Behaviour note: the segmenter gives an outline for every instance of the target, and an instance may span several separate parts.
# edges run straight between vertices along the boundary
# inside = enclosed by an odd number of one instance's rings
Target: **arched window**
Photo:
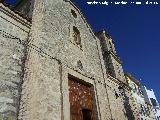
[[[74,18],[77,18],[77,15],[75,11],[71,9],[71,12]]]
[[[78,29],[74,26],[73,27],[73,38],[76,44],[81,47],[81,42],[80,33]]]

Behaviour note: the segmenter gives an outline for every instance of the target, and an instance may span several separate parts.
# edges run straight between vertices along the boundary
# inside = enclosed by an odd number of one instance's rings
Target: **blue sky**
[[[102,29],[107,29],[114,40],[115,42],[117,51],[120,57],[123,62],[123,66],[124,70],[131,73],[145,85],[150,89],[153,89],[156,95],[158,100],[160,101],[160,12],[160,3],[159,1],[159,5],[123,5],[107,5],[109,6],[103,5],[89,5],[85,2],[89,1],[93,1],[91,0],[76,0],[77,4],[86,17],[88,21],[92,27],[94,31],[98,31]],[[103,0],[99,0],[99,2],[101,1]],[[111,3],[111,0],[107,0],[110,1]]]
[[[9,3],[14,5],[15,3],[16,5],[16,0],[5,0],[6,3]]]
[[[123,66],[124,70],[131,73],[145,85],[150,89],[153,89],[159,101],[160,101],[160,45],[160,1],[158,5],[136,5],[132,4],[124,5],[89,5],[86,3],[93,0],[75,0],[82,11],[95,32],[103,29],[107,29],[114,40],[116,44],[117,51],[123,62]],[[9,2],[15,3],[15,0],[5,0]],[[114,2],[114,0],[107,0],[110,2]],[[100,2],[104,0],[96,0]],[[128,3],[132,1],[126,0]],[[132,0],[135,1],[137,0]]]

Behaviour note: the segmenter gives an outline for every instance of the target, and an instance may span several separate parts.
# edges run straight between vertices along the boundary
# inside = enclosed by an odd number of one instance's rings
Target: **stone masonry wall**
[[[61,120],[62,115],[61,112],[62,103],[61,94],[61,85],[60,80],[61,66],[58,61],[55,60],[32,49],[29,52],[26,64],[26,69],[23,86],[22,87],[22,96],[21,100],[20,111],[18,119],[21,120]]]
[[[110,77],[108,79],[107,88],[109,99],[110,107],[112,115],[112,119],[115,120],[127,120],[127,116],[125,115],[126,113],[124,106],[123,96],[122,96],[120,92],[119,87],[120,86],[119,83],[115,82],[118,81],[114,78]]]
[[[112,119],[121,120],[125,120],[126,118],[123,111],[123,106],[121,98],[115,99],[114,91],[118,91],[118,84],[116,84],[109,79],[107,77],[99,41],[95,36],[79,9],[70,2],[68,2],[61,0],[35,0],[31,30],[29,23],[10,11],[8,10],[0,10],[0,24],[0,29],[2,29],[0,32],[0,49],[1,47],[0,56],[0,119],[14,120],[17,119],[17,114],[19,120],[69,120],[70,118],[63,117],[64,115],[70,111],[70,103],[68,102],[69,96],[65,95],[64,91],[67,91],[68,82],[68,78],[64,77],[65,72],[69,69],[71,69],[78,74],[87,78],[94,83],[94,88],[98,118],[101,120],[108,120]],[[73,26],[77,27],[80,33],[81,41],[81,48],[76,44],[73,38]],[[71,14],[71,9],[74,10],[77,16],[76,18]],[[23,42],[28,44],[21,44],[20,40],[24,40]],[[63,112],[65,107],[66,113]],[[66,99],[62,99],[64,95]],[[79,60],[81,64],[79,65]]]
[[[63,93],[61,92],[60,87],[61,76],[59,72],[59,65],[56,60],[50,60],[48,57],[44,59],[42,54],[46,54],[43,56],[50,56],[59,60],[65,66],[76,71],[85,76],[89,78],[94,78],[97,82],[96,86],[98,102],[99,106],[98,110],[101,115],[100,119],[105,120],[110,119],[110,113],[108,100],[104,83],[104,78],[102,69],[104,69],[104,65],[101,64],[102,56],[100,52],[100,45],[97,39],[92,32],[89,26],[85,21],[79,10],[68,2],[60,0],[36,0],[33,13],[32,25],[30,33],[31,35],[29,39],[29,46],[37,46],[38,51],[30,47],[28,56],[26,64],[26,72],[22,92],[22,99],[19,118],[20,119],[32,120],[30,119],[39,120],[49,120],[54,119],[59,120],[63,120],[63,116],[62,107],[69,106],[65,104],[61,104],[66,100],[61,101],[60,97]],[[72,30],[73,26],[77,27],[80,33],[82,48],[78,47],[74,42],[72,36]],[[74,18],[71,13],[71,8],[77,13],[77,18]],[[79,69],[77,62],[81,61],[82,65],[82,69]],[[44,85],[46,89],[40,87]],[[48,75],[52,76],[47,78],[47,74]],[[45,61],[41,61],[42,58]],[[50,106],[51,108],[46,107]],[[70,111],[70,108],[67,110]],[[65,71],[65,69],[62,70]]]
[[[0,120],[16,120],[16,119],[18,112],[19,101],[21,88],[20,86],[22,81],[23,74],[23,70],[25,54],[25,46],[21,43],[19,39],[23,40],[27,40],[29,29],[27,26],[21,24],[18,20],[23,21],[23,19],[19,17],[7,8],[5,7],[0,3]],[[13,17],[17,17],[17,19],[13,18]],[[12,16],[11,18],[10,16],[11,14]]]
[[[44,6],[43,1],[39,0],[37,0],[35,4],[35,9],[34,9],[32,25],[30,33],[28,48],[28,53],[25,65],[25,70],[24,81],[22,87],[22,94],[20,106],[20,110],[18,118],[20,120],[61,120],[63,116],[62,115],[61,109],[62,105],[61,92],[61,62],[57,60],[52,58],[53,54],[49,54],[39,45],[42,43],[43,37],[44,35],[42,31],[43,23],[43,18]]]
[[[41,48],[54,56],[62,61],[62,63],[73,69],[74,69],[80,72],[81,73],[85,73],[87,77],[88,76],[94,77],[96,81],[101,83],[103,84],[97,84],[97,90],[98,98],[100,106],[101,119],[103,120],[106,119],[110,119],[110,113],[108,105],[108,101],[106,93],[106,90],[103,83],[104,83],[103,73],[102,68],[100,55],[97,44],[99,44],[99,40],[94,36],[89,26],[88,26],[79,10],[74,7],[68,2],[54,2],[54,3],[49,0],[46,0],[44,4],[45,6],[44,22],[43,31],[44,34],[43,39],[40,44]],[[82,48],[80,48],[76,45],[72,39],[73,30],[73,26],[77,27],[80,33],[81,41]],[[77,61],[81,61],[83,68],[82,70],[79,70],[77,66]],[[71,12],[71,8],[72,9],[76,12],[77,16],[75,19]]]

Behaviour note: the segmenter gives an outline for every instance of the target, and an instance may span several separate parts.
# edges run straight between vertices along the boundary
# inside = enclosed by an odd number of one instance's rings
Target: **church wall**
[[[22,86],[22,94],[21,101],[20,110],[18,118],[20,120],[62,120],[63,116],[62,111],[62,105],[63,100],[61,94],[62,96],[62,88],[61,81],[62,67],[60,62],[56,60],[51,58],[46,55],[35,50],[31,48],[28,53],[28,55],[26,65],[26,70],[24,78],[24,82]]]
[[[32,22],[32,27],[28,22],[12,12],[13,11],[6,10],[9,12],[0,9],[0,22],[4,24],[0,24],[1,31],[0,44],[2,51],[0,51],[0,77],[3,77],[0,80],[0,118],[7,118],[13,120],[17,119],[17,114],[19,120],[70,120],[70,109],[68,83],[68,76],[71,75],[82,81],[84,81],[92,85],[95,103],[95,108],[96,118],[99,120],[108,120],[112,119],[119,120],[124,120],[126,119],[123,101],[121,95],[116,98],[115,93],[116,91],[119,95],[118,83],[114,82],[109,78],[107,76],[100,46],[100,41],[94,34],[80,11],[72,3],[61,0],[35,0]],[[77,45],[73,38],[73,27],[76,27],[80,33],[81,45]],[[2,34],[7,33],[11,34],[18,39],[8,38]],[[74,10],[77,16],[76,19],[70,10]],[[28,44],[23,44],[19,42],[19,37],[24,43]],[[119,63],[114,62],[114,65]]]
[[[97,76],[102,77],[101,63],[100,62],[99,55],[96,42],[99,41],[95,37],[90,31],[86,24],[82,18],[82,17],[74,7],[67,2],[58,2],[57,4],[49,1],[50,0],[46,0],[44,8],[45,12],[43,16],[43,21],[42,32],[43,34],[42,39],[39,44],[39,45],[43,50],[56,57],[62,60],[63,63],[70,67],[74,69],[78,69],[77,66],[77,61],[81,61],[83,68],[83,69],[86,73],[90,73],[90,76]],[[73,29],[72,31],[73,26],[77,27],[80,33],[82,49],[78,46],[77,46],[72,37]],[[71,9],[75,10],[77,14],[77,18],[74,18],[71,13]]]
[[[107,89],[109,98],[110,107],[112,115],[112,119],[119,120],[127,120],[126,111],[124,107],[124,105],[123,94],[122,96],[119,89],[118,89],[120,85],[115,78],[110,77],[106,80],[108,81],[107,83],[107,87],[106,85]]]
[[[27,40],[29,29],[29,23],[11,11],[0,3],[0,53],[0,120],[4,120],[2,119],[9,120],[15,120],[17,116],[20,96],[21,87],[20,86],[22,81],[25,53],[25,46],[24,44]],[[22,43],[21,40],[25,40]]]
[[[35,3],[33,14],[32,25],[30,33],[31,35],[29,39],[29,45],[36,47],[36,49],[30,48],[26,64],[27,68],[24,80],[23,88],[22,92],[26,93],[22,97],[21,108],[20,112],[19,119],[32,119],[34,118],[38,120],[51,118],[53,120],[56,116],[56,120],[68,119],[66,113],[70,113],[69,105],[68,101],[69,97],[67,93],[68,89],[68,85],[67,74],[65,78],[63,75],[69,69],[75,71],[81,75],[81,76],[89,78],[91,81],[95,80],[93,85],[96,93],[95,97],[96,103],[96,108],[98,119],[105,120],[110,119],[110,113],[107,92],[105,88],[102,67],[104,70],[104,66],[101,61],[102,58],[100,50],[100,45],[97,38],[95,37],[87,23],[85,23],[81,14],[75,7],[68,2],[62,1],[55,1],[47,0],[43,1],[39,0]],[[77,27],[80,33],[82,47],[77,46],[72,37],[73,30],[73,26]],[[50,64],[47,69],[43,69],[43,63],[41,60],[43,55],[52,59],[55,58]],[[46,84],[52,86],[49,88],[44,92],[38,84]],[[47,105],[52,105],[53,101],[55,103],[51,108],[52,109],[51,114],[47,113]],[[71,8],[77,13],[77,18],[74,18],[71,13]],[[59,61],[62,65],[62,71],[63,72],[59,73]],[[47,94],[52,97],[48,99],[47,95],[43,96],[42,96],[41,92]],[[50,73],[53,79],[44,77]],[[58,60],[58,65],[55,65],[54,60],[56,61]],[[57,106],[57,109],[53,109],[55,104]],[[55,93],[54,88],[56,87],[57,91]],[[64,99],[57,99],[61,96]],[[59,88],[61,83],[62,87],[63,88]],[[74,72],[70,72],[71,76]],[[81,63],[79,67],[79,60]],[[42,74],[41,69],[44,70]],[[34,52],[38,50],[38,53]],[[46,62],[50,59],[46,59]],[[81,78],[85,81],[86,79]],[[43,100],[45,98],[46,102]],[[49,100],[52,98],[52,101]],[[41,109],[43,105],[43,109]]]

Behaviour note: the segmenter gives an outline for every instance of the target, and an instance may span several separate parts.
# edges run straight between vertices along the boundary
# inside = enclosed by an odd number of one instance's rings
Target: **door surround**
[[[96,120],[100,120],[99,104],[97,99],[97,95],[96,84],[95,80],[74,70],[69,68],[63,67],[62,72],[63,70],[62,74],[63,72],[62,77],[62,82],[63,98],[63,110],[64,120],[68,119],[66,120],[68,120],[69,117],[70,119],[70,109],[69,94],[69,89],[68,80],[69,82],[68,78],[74,78],[80,82],[84,84],[86,84],[92,86],[93,94],[95,114],[95,118]]]

